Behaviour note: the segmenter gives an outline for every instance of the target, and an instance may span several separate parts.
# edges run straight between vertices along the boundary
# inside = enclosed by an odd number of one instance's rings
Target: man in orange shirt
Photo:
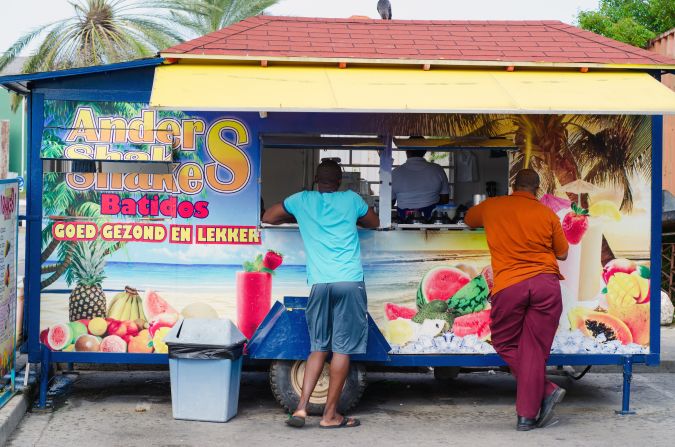
[[[569,246],[557,215],[535,198],[540,182],[538,174],[530,169],[523,169],[517,173],[513,187],[513,195],[490,199],[470,209],[465,217],[465,223],[471,227],[484,227],[491,255],[494,274],[494,286],[491,301],[491,332],[492,344],[497,352],[508,364],[517,381],[517,430],[526,431],[538,427],[544,427],[551,421],[554,406],[562,400],[566,391],[545,378],[545,368],[562,310],[562,299],[559,281],[562,277],[556,260],[566,260]]]

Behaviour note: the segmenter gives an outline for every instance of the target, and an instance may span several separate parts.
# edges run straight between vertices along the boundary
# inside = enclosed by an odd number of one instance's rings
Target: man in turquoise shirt
[[[311,345],[304,376],[302,392],[297,409],[286,423],[294,427],[303,427],[307,414],[306,409],[328,355],[332,353],[327,401],[320,427],[325,428],[354,427],[360,425],[360,420],[353,418],[348,418],[337,413],[337,404],[349,371],[350,355],[365,353],[367,344],[367,301],[361,261],[357,224],[366,228],[378,228],[380,219],[367,205],[359,195],[351,191],[338,191],[341,181],[341,168],[336,162],[326,160],[317,167],[315,180],[319,191],[302,191],[287,198],[283,203],[272,206],[263,216],[263,223],[278,224],[290,221],[294,218],[298,223],[305,248],[307,263],[307,280],[311,290],[306,312]]]

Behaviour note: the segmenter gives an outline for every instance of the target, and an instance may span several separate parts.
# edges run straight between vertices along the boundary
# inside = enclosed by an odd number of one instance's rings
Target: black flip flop
[[[305,418],[303,417],[290,415],[290,416],[285,422],[286,425],[295,428],[300,428],[304,427],[305,423]]]
[[[341,423],[336,425],[318,425],[323,429],[329,429],[348,428],[352,428],[360,426],[360,420],[355,418],[350,418],[344,417]]]

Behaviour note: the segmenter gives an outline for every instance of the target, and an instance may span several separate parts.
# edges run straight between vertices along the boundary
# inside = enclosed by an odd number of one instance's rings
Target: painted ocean
[[[206,302],[213,306],[221,316],[236,320],[235,298],[236,288],[235,281],[236,273],[243,270],[240,265],[202,265],[108,262],[105,268],[106,278],[102,284],[108,300],[127,285],[137,288],[142,292],[154,289],[178,311],[191,302]],[[396,259],[363,264],[368,296],[370,313],[376,321],[383,318],[384,303],[390,302],[413,307],[420,279],[431,268],[442,265],[468,264],[479,270],[490,262],[485,252],[462,252],[454,256],[447,253],[433,253],[425,252],[416,254],[406,253],[407,260]],[[71,289],[62,277],[42,293],[42,328],[63,322],[67,317],[68,299]],[[281,265],[273,278],[273,299],[282,300],[284,296],[307,296],[309,292],[304,265]]]

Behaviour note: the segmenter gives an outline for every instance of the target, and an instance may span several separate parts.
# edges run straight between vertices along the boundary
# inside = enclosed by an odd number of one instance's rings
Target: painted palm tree
[[[186,30],[190,37],[198,37],[218,30],[252,16],[261,14],[267,8],[277,3],[279,0],[161,0],[151,3],[157,7],[162,7],[170,10],[171,20]]]
[[[33,55],[28,58],[23,68],[23,73],[45,71],[118,62],[136,58],[152,56],[159,51],[180,41],[181,37],[166,21],[163,12],[156,15],[148,14],[148,5],[138,0],[75,0],[71,2],[74,13],[72,17],[36,28],[18,39],[0,59],[0,70],[10,62],[35,40],[41,39],[39,46]]]
[[[511,136],[523,150],[514,156],[512,173],[523,167],[531,167],[539,172],[542,178],[542,190],[553,195],[561,186],[576,180],[584,180],[594,184],[618,187],[623,190],[622,210],[631,211],[633,204],[633,193],[630,182],[631,178],[638,174],[647,179],[651,178],[651,160],[650,156],[651,138],[649,119],[639,116],[559,115],[510,115],[497,118],[489,132],[494,136]],[[582,197],[582,201],[586,201],[588,197]]]

